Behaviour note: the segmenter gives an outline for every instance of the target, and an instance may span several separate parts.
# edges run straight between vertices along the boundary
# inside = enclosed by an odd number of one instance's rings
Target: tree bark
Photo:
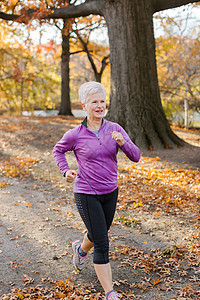
[[[69,44],[69,33],[67,36],[66,33],[62,33],[62,46],[61,65],[61,79],[62,77],[61,84],[61,103],[59,113],[59,115],[72,115],[71,109],[70,96],[70,91],[69,80],[70,82],[69,73],[69,61],[70,57]]]
[[[117,0],[114,6],[112,0],[106,0],[103,2],[104,8],[104,15],[107,23],[110,46],[111,78],[111,96],[108,114],[108,119],[119,123],[127,132],[133,141],[142,149],[167,148],[183,144],[182,140],[173,133],[165,116],[161,103],[157,74],[155,52],[155,43],[153,31],[153,8],[150,0]]]

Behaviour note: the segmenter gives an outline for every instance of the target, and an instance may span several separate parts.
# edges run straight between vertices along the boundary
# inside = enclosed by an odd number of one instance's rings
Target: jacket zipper
[[[97,137],[95,133],[91,131],[86,127],[88,131],[95,135],[98,140],[100,144],[100,146],[101,144],[102,146],[101,141],[98,136]]]
[[[100,146],[101,144],[102,146],[101,141],[99,138],[99,136],[98,136],[93,132],[92,132],[96,137],[98,140],[100,144]]]
[[[100,145],[102,145],[100,140],[98,136],[97,137],[99,141]]]

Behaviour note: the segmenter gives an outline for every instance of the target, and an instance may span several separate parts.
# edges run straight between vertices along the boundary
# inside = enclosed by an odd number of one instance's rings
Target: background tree
[[[158,71],[158,76],[162,99],[165,109],[169,117],[172,117],[173,113],[183,112],[185,104],[185,125],[188,126],[188,112],[187,108],[198,111],[200,102],[199,100],[200,94],[199,80],[200,70],[200,61],[199,48],[200,50],[199,30],[198,26],[193,26],[189,29],[187,25],[189,21],[189,15],[187,15],[186,19],[182,18],[166,17],[161,20],[163,31],[163,35],[156,39],[156,43]]]
[[[52,26],[56,26],[56,28],[60,30],[61,34],[61,43],[62,47],[61,58],[61,100],[59,110],[59,115],[72,115],[71,107],[70,94],[70,70],[69,66],[70,58],[70,40],[70,35],[76,31],[76,37],[78,36],[82,46],[82,51],[85,51],[95,75],[96,80],[100,82],[104,70],[108,63],[108,55],[102,58],[100,71],[98,73],[98,68],[96,63],[94,57],[89,49],[88,49],[90,33],[96,28],[100,26],[105,26],[105,20],[103,23],[103,18],[98,16],[95,21],[91,16],[86,18],[81,18],[78,23],[82,25],[79,31],[77,26],[75,26],[75,31],[72,27],[73,23],[73,19],[64,19],[58,20],[54,19],[52,22],[47,19],[40,18],[46,16],[48,9],[51,9],[53,7],[61,8],[70,5],[75,4],[76,0],[49,0],[47,1],[40,1],[33,5],[32,1],[27,1],[26,6],[24,3],[23,12],[20,18],[16,19],[16,21],[21,22],[27,22],[33,19],[39,18],[40,24],[46,23],[50,25],[49,29],[50,31]],[[12,10],[12,14],[19,9],[23,4],[18,1],[11,1],[8,5],[8,1],[3,1],[4,5],[7,11]],[[34,18],[33,17],[28,20],[25,12],[28,11],[28,6],[30,6],[31,10],[35,10],[34,14]],[[33,25],[30,22],[27,24],[29,29]],[[98,52],[97,48],[97,44],[94,44],[93,47]],[[87,34],[87,42],[85,42],[85,37]],[[84,29],[84,37],[81,36]],[[89,31],[89,34],[85,33]]]
[[[69,19],[65,18],[59,21],[55,19],[51,25],[54,25],[60,30],[61,34],[61,46],[62,50],[61,55],[61,100],[59,110],[59,115],[72,115],[71,107],[70,94],[70,71],[69,67],[70,57],[70,41],[69,43],[71,28],[72,30],[73,19]],[[45,1],[46,9],[51,9],[51,7],[55,7],[60,8],[64,7],[76,2],[77,1],[69,0],[47,0]],[[39,7],[38,8],[42,11],[45,9],[42,7],[42,3],[39,3]]]
[[[183,143],[173,132],[170,127],[163,110],[161,103],[157,74],[155,52],[155,42],[153,28],[153,14],[159,11],[180,6],[185,4],[199,2],[195,0],[158,0],[119,0],[115,1],[111,0],[87,0],[79,5],[69,5],[66,7],[52,9],[51,13],[46,11],[42,12],[41,18],[64,19],[90,15],[91,14],[104,16],[107,23],[110,47],[111,77],[111,91],[109,113],[108,115],[110,119],[118,122],[122,125],[136,144],[142,148],[155,148],[172,147],[176,145],[183,145]],[[0,17],[6,19],[15,19],[20,16],[1,12]],[[34,16],[34,12],[29,10],[24,14]]]
[[[86,53],[82,50],[82,46],[79,40],[71,38],[75,41],[70,44],[70,53],[75,53],[75,55],[70,55],[70,89],[72,102],[74,106],[81,109],[80,101],[78,95],[78,90],[81,84],[87,81],[94,81],[96,80],[94,72],[89,61]],[[90,52],[95,65],[97,70],[101,70],[101,62],[103,58],[109,53],[108,46],[103,46],[101,42],[100,44],[96,41],[89,41]],[[101,82],[105,87],[107,91],[107,107],[109,104],[110,78],[110,64],[108,64],[104,70],[101,77]]]
[[[60,38],[57,42],[52,40],[45,44],[41,40],[45,32],[50,27],[41,28],[41,33],[38,41],[33,41],[26,30],[20,30],[20,26],[16,26],[16,22],[11,25],[7,25],[6,22],[1,21],[0,26],[0,106],[1,108],[0,113],[7,112],[21,112],[25,110],[32,111],[39,109],[60,109],[60,61],[61,53]],[[71,37],[70,45],[71,53],[75,53],[78,55],[72,55],[70,59],[70,67],[71,71],[70,80],[70,96],[73,100],[72,105],[77,108],[80,107],[77,92],[79,87],[83,82],[88,81],[95,80],[94,73],[91,68],[86,54],[81,49],[81,43],[73,37]],[[92,42],[92,50],[94,51],[96,60],[95,63],[97,63],[109,48]],[[104,73],[103,82],[109,92],[109,85],[110,79],[108,67]],[[54,35],[56,36],[56,30]]]
[[[2,8],[8,12],[12,11],[12,14],[20,12],[21,13],[20,18],[14,18],[15,21],[24,23],[28,26],[25,28],[29,29],[33,26],[31,21],[35,20],[39,20],[40,27],[43,24],[47,24],[50,26],[48,31],[52,31],[51,27],[54,26],[60,30],[61,34],[61,43],[62,47],[61,56],[61,98],[59,110],[59,114],[66,115],[72,115],[71,108],[70,96],[69,73],[69,41],[70,31],[73,21],[72,19],[52,20],[54,21],[44,18],[44,17],[48,15],[48,11],[53,7],[61,8],[76,2],[75,0],[49,0],[33,2],[28,0],[22,4],[21,1],[6,1],[2,1]],[[26,12],[31,10],[35,12],[31,15],[27,15]]]
[[[85,20],[86,26],[80,26],[80,17],[77,21],[74,22],[74,28],[73,32],[80,42],[80,47],[82,51],[86,53],[88,60],[94,73],[95,79],[97,82],[101,82],[103,73],[106,67],[109,63],[109,46],[107,45],[99,44],[101,43],[91,41],[90,38],[91,34],[94,30],[99,29],[105,27],[105,20],[101,17],[94,20],[94,17],[90,17],[89,21],[88,18],[83,18],[87,20]]]
[[[81,18],[74,20],[74,19],[59,21],[54,21],[57,28],[61,31],[62,37],[62,43],[61,66],[61,76],[62,80],[61,85],[61,103],[59,111],[59,115],[72,115],[71,109],[70,92],[70,69],[69,65],[70,61],[70,56],[73,54],[79,53],[83,51],[87,54],[88,60],[90,63],[95,76],[95,80],[101,82],[102,75],[105,69],[109,62],[108,47],[109,46],[105,46],[103,53],[107,52],[106,56],[101,59],[101,66],[99,67],[99,61],[97,62],[98,58],[102,55],[102,45],[98,45],[95,43],[91,46],[90,36],[93,31],[101,26],[105,26],[105,23],[102,18],[98,16],[95,20],[94,17],[88,16],[90,17]],[[77,45],[77,38],[80,42],[79,45],[79,49],[74,52],[70,50],[70,49],[75,42]],[[70,5],[73,1],[66,1],[64,2]],[[98,72],[98,67],[100,69]]]
[[[50,41],[47,45],[39,46],[32,45],[30,40],[26,40],[26,43],[23,42],[24,39],[23,32],[18,30],[14,27],[1,23],[0,26],[0,83],[0,113],[7,112],[21,112],[24,110],[33,110],[37,108],[44,109],[54,109],[57,105],[60,94],[59,85],[58,64],[56,63],[58,60],[53,41]]]

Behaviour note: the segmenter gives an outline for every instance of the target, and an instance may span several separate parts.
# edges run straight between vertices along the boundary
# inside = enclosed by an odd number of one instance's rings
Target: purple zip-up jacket
[[[117,170],[117,154],[119,146],[116,141],[112,139],[111,132],[116,131],[121,133],[125,141],[124,145],[120,147],[129,159],[135,162],[138,162],[140,158],[140,150],[130,139],[126,132],[119,124],[108,121],[103,118],[102,126],[100,128],[98,137],[91,131],[87,127],[87,118],[78,126],[66,132],[60,141],[53,147],[53,154],[59,168],[64,177],[66,171],[70,169],[65,156],[65,152],[70,151],[74,151],[75,156],[79,165],[76,178],[75,177],[74,191],[75,193],[96,194],[100,195],[109,193],[113,191],[118,187]]]

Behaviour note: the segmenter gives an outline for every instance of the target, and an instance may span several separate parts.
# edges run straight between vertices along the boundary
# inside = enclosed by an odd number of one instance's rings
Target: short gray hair
[[[78,92],[79,96],[80,99],[82,104],[84,104],[88,101],[88,97],[93,94],[97,93],[102,92],[104,96],[105,101],[106,99],[106,92],[105,88],[101,83],[92,81],[93,82],[87,82],[81,85]]]

